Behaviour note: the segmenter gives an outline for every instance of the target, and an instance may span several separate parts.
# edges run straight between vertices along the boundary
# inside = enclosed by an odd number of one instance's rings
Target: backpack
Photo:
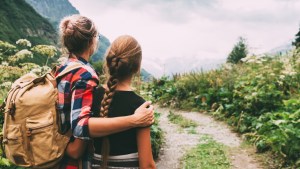
[[[65,149],[69,141],[70,137],[66,133],[62,133],[60,116],[57,111],[58,92],[56,79],[61,77],[73,70],[85,66],[76,62],[72,62],[55,78],[52,73],[48,73],[38,78],[35,74],[30,73],[23,76],[16,80],[12,85],[5,102],[4,111],[4,118],[2,144],[1,147],[5,150],[3,151],[9,161],[18,166],[36,168],[52,168],[59,163],[64,154]]]

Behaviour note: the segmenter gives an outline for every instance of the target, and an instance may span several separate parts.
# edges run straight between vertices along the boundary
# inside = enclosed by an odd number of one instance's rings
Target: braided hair
[[[107,81],[107,88],[105,92],[104,97],[101,103],[100,117],[106,118],[108,116],[109,108],[110,106],[117,87],[119,83],[126,79],[131,78],[135,74],[139,73],[141,63],[142,55],[141,47],[140,46],[136,39],[128,35],[124,35],[119,37],[114,41],[112,43],[106,55],[105,70],[108,78]],[[102,144],[102,162],[103,160],[102,168],[107,168],[107,163],[109,152],[109,141],[107,137],[104,137]]]

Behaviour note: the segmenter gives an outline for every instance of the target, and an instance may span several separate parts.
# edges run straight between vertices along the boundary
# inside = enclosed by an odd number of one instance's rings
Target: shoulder
[[[145,101],[146,100],[137,94],[138,93],[133,92],[132,95],[132,100],[133,104],[136,108],[142,105]]]
[[[78,68],[76,68],[71,70],[63,77],[69,77],[67,78],[73,81],[71,82],[82,81],[87,81],[91,80],[96,82],[98,85],[99,79],[99,78],[95,71],[91,66],[90,64],[85,64],[80,61],[76,59],[68,59],[68,61],[64,64],[60,66],[59,67],[56,72],[54,76],[58,76],[58,74],[71,67],[75,65],[82,65]]]

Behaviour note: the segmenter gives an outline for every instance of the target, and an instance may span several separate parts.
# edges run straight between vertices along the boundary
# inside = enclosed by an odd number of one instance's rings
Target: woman
[[[133,115],[129,116],[112,118],[95,118],[91,109],[92,108],[93,92],[95,88],[99,83],[97,75],[92,67],[88,62],[89,59],[96,50],[98,43],[98,32],[93,22],[89,19],[83,16],[77,15],[73,15],[63,19],[60,24],[60,34],[63,46],[68,50],[69,54],[68,61],[57,69],[56,76],[71,64],[78,63],[82,65],[80,68],[73,70],[61,78],[57,79],[59,94],[58,110],[61,116],[63,130],[67,130],[71,127],[72,135],[71,139],[66,149],[66,156],[62,161],[62,165],[60,168],[75,169],[79,167],[79,166],[84,169],[90,167],[89,150],[86,148],[91,137],[100,137],[126,130],[135,127],[139,127],[151,125],[154,121],[153,112],[153,108],[148,101],[138,108]],[[71,160],[74,159],[78,159],[81,155],[83,153],[82,160]],[[82,162],[80,165],[78,161]]]
[[[111,45],[106,56],[106,64],[105,64],[107,76],[107,84],[101,90],[104,95],[101,104],[100,117],[121,117],[130,115],[134,113],[134,110],[145,102],[145,100],[136,94],[131,87],[134,75],[138,74],[140,71],[142,56],[141,48],[137,41],[133,37],[126,35],[118,37]],[[150,127],[146,127],[142,128],[136,128],[113,134],[103,138],[95,139],[94,145],[95,149],[95,154],[93,158],[93,168],[113,168],[115,169],[120,168],[124,169],[128,168],[132,169],[136,168],[147,169],[151,169],[155,168],[155,165],[152,154],[150,132]]]

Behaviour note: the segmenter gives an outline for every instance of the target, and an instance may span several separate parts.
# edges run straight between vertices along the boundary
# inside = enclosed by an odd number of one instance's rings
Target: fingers
[[[151,105],[151,101],[147,101],[140,106],[140,107],[145,108],[146,108]]]
[[[153,111],[154,111],[154,106],[152,105],[148,105],[150,106],[146,109]]]

